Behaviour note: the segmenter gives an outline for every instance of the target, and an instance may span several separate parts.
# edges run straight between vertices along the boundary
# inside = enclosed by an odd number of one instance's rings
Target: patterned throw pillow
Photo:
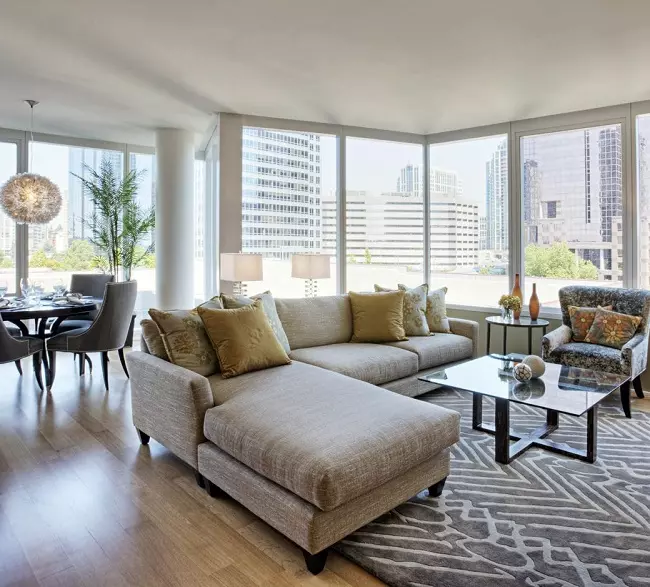
[[[606,310],[602,308],[598,308],[592,325],[585,339],[585,342],[621,349],[634,335],[639,325],[642,321],[642,317],[628,315]]]
[[[452,333],[446,311],[446,305],[445,296],[448,290],[447,287],[443,287],[429,292],[427,298],[426,316],[429,328],[432,333],[438,332],[441,333]]]
[[[151,355],[169,362],[169,357],[165,348],[163,339],[157,326],[153,320],[143,319],[140,323],[142,337],[148,350]]]
[[[568,310],[571,323],[572,336],[572,340],[578,342],[584,341],[593,323],[598,308],[569,306]],[[604,310],[612,310],[612,305],[603,307]]]
[[[227,378],[249,372],[287,364],[291,362],[272,329],[261,299],[236,309],[216,310],[199,307],[198,311],[207,332],[218,355],[223,378]]]
[[[229,309],[235,309],[250,305],[256,300],[261,300],[264,311],[269,320],[273,331],[286,353],[290,353],[290,345],[277,311],[274,299],[270,291],[269,291],[249,297],[242,295],[230,295],[222,294],[221,298],[224,308]]]
[[[427,301],[428,286],[424,284],[415,288],[409,289],[400,283],[399,289],[405,292],[403,312],[403,324],[406,336],[428,336],[430,333],[425,314]],[[395,291],[375,284],[374,288],[376,292],[384,292]]]
[[[163,311],[151,308],[148,313],[157,326],[163,341],[169,359],[172,363],[207,377],[219,372],[219,364],[217,356],[198,313],[198,308],[190,310],[179,310]],[[213,298],[201,306],[208,308],[217,309],[222,307],[218,298]]]

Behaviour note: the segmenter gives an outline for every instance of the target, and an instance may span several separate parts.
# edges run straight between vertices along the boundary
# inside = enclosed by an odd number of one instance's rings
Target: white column
[[[157,306],[161,309],[182,308],[186,309],[194,307],[194,240],[195,239],[193,194],[194,188],[194,134],[188,130],[169,129],[156,129],[156,288]]]

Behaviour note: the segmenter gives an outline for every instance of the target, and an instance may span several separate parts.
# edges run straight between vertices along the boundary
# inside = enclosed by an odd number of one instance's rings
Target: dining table
[[[56,302],[51,299],[45,299],[27,304],[18,299],[9,299],[9,305],[0,309],[0,316],[4,321],[12,324],[19,328],[23,336],[36,336],[43,339],[56,334],[60,325],[65,319],[70,318],[96,310],[102,303],[101,299],[89,297],[83,297],[77,302]],[[34,321],[34,331],[30,333],[29,327],[25,322]]]

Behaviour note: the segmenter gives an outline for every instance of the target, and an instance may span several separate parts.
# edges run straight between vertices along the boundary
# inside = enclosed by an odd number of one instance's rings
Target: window
[[[16,223],[0,209],[0,288],[5,288],[9,292],[14,292],[16,288]],[[4,184],[7,180],[17,172],[18,160],[17,161],[18,152],[17,145],[13,143],[6,143],[0,142],[0,186]]]
[[[637,252],[639,257],[638,270],[638,287],[645,288],[650,288],[650,113],[636,118],[637,136],[637,184],[638,206],[638,248]]]
[[[525,136],[520,139],[521,183],[525,274],[528,281],[537,283],[538,295],[544,307],[559,307],[558,290],[565,285],[590,283],[596,285],[621,286],[623,257],[623,180],[621,125],[613,125]]]
[[[89,242],[90,232],[84,220],[88,220],[92,214],[92,205],[79,180],[72,175],[88,176],[85,166],[98,170],[102,161],[106,159],[111,160],[121,177],[123,166],[123,156],[122,152],[35,142],[31,146],[33,160],[32,167],[34,172],[48,177],[60,187],[63,201],[60,213],[46,225],[29,225],[29,277],[35,282],[42,284],[46,291],[51,291],[55,284],[70,284],[71,273],[96,271],[102,265],[98,261],[97,253]]]
[[[194,205],[195,231],[194,262],[194,276],[195,288],[194,286],[195,297],[199,303],[207,298],[205,291],[205,268],[204,263],[205,241],[205,184],[206,162],[202,160],[195,160]]]
[[[372,291],[375,283],[395,289],[399,283],[412,287],[423,284],[424,242],[423,162],[423,145],[409,144],[362,138],[348,138],[346,144],[346,253],[347,289],[354,291]],[[335,228],[331,238],[335,238]]]
[[[146,317],[148,309],[156,306],[155,300],[156,282],[156,263],[155,250],[149,253],[144,253],[154,242],[155,235],[153,230],[150,235],[140,243],[136,257],[140,259],[137,265],[132,271],[132,278],[138,281],[138,293],[135,310],[138,315],[137,325],[140,319]],[[131,152],[128,157],[129,170],[139,174],[139,180],[137,198],[140,205],[143,209],[148,209],[155,205],[155,155],[151,154]]]
[[[509,279],[508,202],[508,159],[507,136],[501,135],[468,140],[429,145],[430,164],[429,183],[430,217],[430,288],[447,286],[447,303],[475,306],[481,299],[484,305],[496,305],[501,294],[508,290]]]
[[[242,192],[242,252],[263,254],[264,282],[254,284],[256,291],[271,290],[276,297],[303,297],[305,289],[304,280],[291,278],[291,258],[294,253],[321,253],[331,255],[331,278],[318,281],[318,295],[332,295],[336,293],[336,136],[245,127],[243,131]]]

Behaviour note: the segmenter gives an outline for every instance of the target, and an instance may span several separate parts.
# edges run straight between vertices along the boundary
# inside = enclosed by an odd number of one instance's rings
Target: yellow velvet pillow
[[[237,309],[212,309],[199,307],[198,312],[218,357],[223,378],[228,378],[249,372],[287,364],[291,362],[287,354],[274,333],[261,301],[257,299],[254,303]]]
[[[403,309],[405,292],[402,290],[387,292],[365,293],[349,292],[353,319],[353,334],[351,342],[367,342],[376,343],[408,340],[405,334],[403,319]]]

